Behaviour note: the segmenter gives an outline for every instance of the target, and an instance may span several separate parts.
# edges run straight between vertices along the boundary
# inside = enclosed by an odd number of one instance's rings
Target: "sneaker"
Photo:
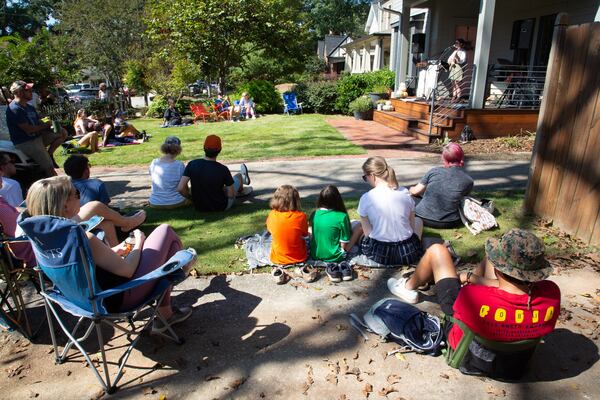
[[[271,272],[271,274],[276,284],[281,285],[281,284],[285,284],[287,282],[288,276],[281,267],[274,267]]]
[[[341,282],[342,278],[342,273],[340,267],[337,263],[329,263],[326,268],[326,273],[329,278],[331,282]]]
[[[398,279],[392,278],[388,279],[387,284],[388,288],[390,292],[404,301],[408,303],[413,304],[417,303],[419,294],[417,290],[411,290],[406,288],[406,283],[409,278],[402,278]]]
[[[351,265],[346,261],[342,261],[339,265],[343,281],[348,281],[353,280],[353,270]]]
[[[167,321],[167,325],[164,324],[160,319],[155,317],[152,327],[151,334],[159,334],[164,332],[171,326],[184,321],[190,317],[193,311],[191,307],[182,307],[180,308],[173,308],[173,313],[171,317]]]
[[[242,163],[240,166],[240,172],[242,177],[242,181],[244,185],[250,185],[251,181],[249,176],[249,172],[247,167],[246,164]]]
[[[253,114],[252,119],[255,120],[256,118],[255,114],[254,116]]]
[[[313,282],[317,279],[318,275],[318,273],[317,269],[311,266],[307,265],[299,267],[296,270],[296,274],[300,276],[304,279],[305,282],[309,283]]]

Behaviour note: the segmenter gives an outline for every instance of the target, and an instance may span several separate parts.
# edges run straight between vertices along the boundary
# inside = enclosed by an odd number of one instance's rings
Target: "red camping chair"
[[[216,112],[207,110],[204,104],[200,103],[190,104],[190,108],[194,116],[194,122],[200,119],[202,119],[205,124],[207,120],[217,120],[217,116]]]

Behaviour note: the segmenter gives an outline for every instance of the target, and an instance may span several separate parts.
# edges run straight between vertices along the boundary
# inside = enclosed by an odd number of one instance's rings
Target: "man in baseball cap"
[[[472,271],[457,273],[447,248],[439,243],[429,247],[412,276],[388,279],[388,287],[393,294],[410,303],[417,303],[419,296],[418,288],[435,280],[436,295],[442,311],[465,325],[476,334],[485,339],[500,342],[513,342],[540,338],[549,333],[554,329],[560,310],[560,290],[554,282],[546,280],[552,269],[545,257],[543,242],[531,232],[516,228],[508,231],[500,239],[488,238],[485,247],[486,255],[478,266]],[[507,372],[512,380],[522,373],[533,350],[517,355],[522,358],[517,362],[509,355],[505,361],[513,366]],[[450,323],[447,330],[448,344],[455,351],[464,334],[459,325]],[[500,356],[495,362],[494,371],[481,370],[477,373],[496,375],[503,367]],[[477,355],[470,355],[471,359]]]
[[[34,107],[28,104],[32,97],[32,93],[33,83],[28,83],[21,80],[16,80],[10,87],[10,91],[15,97],[6,110],[6,120],[11,140],[16,148],[20,150],[37,163],[47,177],[56,175],[54,168],[58,167],[53,158],[53,152],[66,140],[67,132],[61,127],[58,132],[53,132],[51,122],[44,123],[40,121],[39,116]]]
[[[204,158],[190,161],[186,167],[177,189],[185,198],[190,198],[198,211],[222,211],[227,210],[233,206],[236,196],[251,194],[252,188],[244,185],[250,185],[250,180],[246,164],[241,164],[239,172],[232,177],[230,169],[216,160],[222,149],[221,137],[214,135],[208,135],[204,142]]]

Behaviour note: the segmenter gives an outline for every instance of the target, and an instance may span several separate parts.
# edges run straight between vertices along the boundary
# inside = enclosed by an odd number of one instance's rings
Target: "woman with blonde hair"
[[[98,132],[102,132],[106,129],[110,129],[110,125],[103,127],[100,122],[88,116],[85,109],[79,109],[77,112],[77,116],[73,125],[77,139],[77,143],[79,147],[87,147],[89,146],[92,153],[99,151],[98,144]]]
[[[416,220],[414,203],[408,191],[404,187],[399,187],[394,170],[383,157],[370,157],[363,165],[363,180],[373,187],[370,191],[361,196],[357,210],[360,216],[364,235],[361,245],[362,255],[353,259],[353,263],[361,265],[381,267],[414,264],[421,258],[423,251],[420,240],[421,228]]]
[[[123,242],[111,248],[91,233],[86,233],[95,266],[96,279],[101,289],[105,290],[114,287],[141,276],[159,267],[178,251],[183,248],[181,241],[177,235],[168,224],[160,225],[146,238],[143,232],[138,229],[134,230],[133,234],[135,242],[131,251],[126,254],[127,243]],[[78,193],[69,176],[59,176],[36,181],[29,189],[26,202],[27,208],[22,218],[41,215],[51,215],[71,219],[76,218],[80,208]],[[137,304],[153,290],[155,284],[148,284],[130,290],[120,295],[111,296],[106,303],[110,311],[114,312],[129,309]],[[192,311],[191,307],[176,308],[171,305],[170,295],[166,295],[159,308],[159,312],[165,319],[169,326],[185,320],[191,315]],[[162,333],[169,328],[161,322],[155,319],[152,329],[152,333]],[[194,263],[192,260],[184,269],[187,273]]]

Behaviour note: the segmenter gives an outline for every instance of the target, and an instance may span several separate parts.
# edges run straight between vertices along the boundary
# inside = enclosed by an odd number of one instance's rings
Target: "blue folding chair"
[[[285,92],[284,94],[283,92],[284,108],[284,114],[290,115],[290,112],[297,113],[302,113],[302,103],[298,103],[297,100],[296,93],[294,92]]]
[[[112,289],[102,290],[95,279],[95,267],[84,228],[91,229],[98,221],[81,226],[71,220],[52,216],[38,216],[25,218],[21,216],[18,222],[32,245],[38,264],[37,269],[39,273],[50,332],[55,352],[55,360],[58,365],[68,360],[67,354],[73,345],[80,351],[107,393],[115,392],[126,362],[142,333],[150,328],[154,318],[158,317],[168,328],[168,333],[163,334],[179,344],[183,342],[158,312],[158,307],[171,285],[175,285],[186,279],[182,268],[194,259],[196,252],[192,249],[179,251],[162,266],[141,277],[133,279]],[[116,374],[112,384],[105,352],[105,343],[101,329],[102,322],[125,333],[130,343],[121,357]],[[107,310],[104,303],[107,298],[150,282],[156,282],[154,289],[141,303],[128,310],[112,313]],[[102,358],[102,367],[105,375],[104,380],[81,343],[89,337],[95,327]],[[53,315],[68,339],[63,351],[59,354],[53,323]],[[58,312],[57,305],[67,313],[77,317],[78,321],[72,331],[68,329]],[[152,310],[148,319],[136,327],[137,318],[144,307]],[[87,319],[90,323],[83,336],[76,338],[77,331]],[[44,281],[44,275],[52,282],[52,288],[48,288]],[[127,322],[129,327],[119,325],[118,322]]]

